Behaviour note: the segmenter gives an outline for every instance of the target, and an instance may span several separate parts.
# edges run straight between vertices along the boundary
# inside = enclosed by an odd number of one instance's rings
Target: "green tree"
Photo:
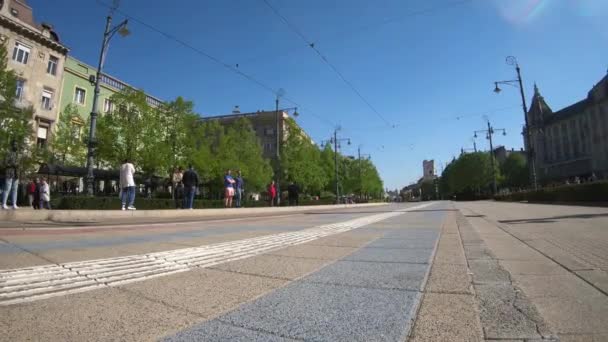
[[[161,109],[150,107],[146,100],[146,96],[143,91],[126,88],[121,92],[113,95],[112,100],[115,104],[115,111],[102,116],[98,120],[98,157],[106,166],[115,167],[125,159],[132,159],[137,169],[142,170],[146,175],[159,174],[166,174],[172,161],[171,154],[171,147],[167,142],[167,125]]]
[[[81,118],[75,105],[69,103],[60,114],[59,120],[56,126],[56,131],[52,143],[52,147],[54,158],[65,165],[71,165],[82,166],[86,163],[87,147],[86,140],[88,136],[88,124]]]
[[[286,128],[287,136],[282,146],[281,153],[281,168],[283,173],[281,179],[288,182],[294,182],[298,184],[303,192],[311,194],[317,194],[325,187],[329,180],[325,171],[322,165],[321,152],[295,122],[292,118],[286,121]]]
[[[18,100],[16,95],[17,81],[17,77],[13,71],[7,69],[7,51],[4,44],[0,44],[0,132],[0,160],[4,159],[5,154],[9,149],[12,140],[16,141],[19,152],[21,156],[20,161],[22,170],[32,167],[35,161],[32,145],[33,131],[32,121],[33,115],[33,110],[31,106],[26,106],[22,103],[17,106]]]
[[[329,179],[324,188],[325,191],[335,194],[335,171],[334,152],[331,144],[326,144],[321,152],[321,166],[326,179]]]
[[[203,179],[209,186],[211,193],[220,193],[223,186],[222,180],[226,169],[241,170],[246,184],[246,191],[255,192],[263,190],[272,178],[272,169],[268,160],[264,159],[260,144],[249,120],[245,118],[240,118],[231,125],[227,127],[222,126],[218,121],[212,120],[201,123],[194,131],[194,135],[198,137],[191,158],[193,164]]]
[[[445,194],[451,195],[456,194],[472,194],[477,196],[491,191],[491,186],[493,178],[492,167],[492,163],[490,154],[482,152],[464,154],[450,163],[445,169],[442,175],[443,180],[440,183]],[[495,171],[497,176],[497,181],[501,180],[500,171],[496,162],[494,162]]]
[[[516,153],[511,153],[506,159],[501,166],[501,170],[504,177],[503,185],[507,187],[524,187],[529,184],[529,180],[527,164],[525,157],[520,154]]]
[[[170,158],[171,166],[185,166],[188,162],[192,153],[193,153],[197,143],[197,138],[194,131],[198,123],[198,116],[193,112],[194,103],[186,100],[178,96],[175,100],[165,104],[158,109],[162,123],[163,135],[170,150]]]

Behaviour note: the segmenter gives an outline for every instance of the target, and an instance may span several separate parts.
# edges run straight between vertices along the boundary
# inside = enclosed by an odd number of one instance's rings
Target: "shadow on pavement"
[[[553,223],[559,220],[570,219],[590,219],[604,217],[608,217],[608,213],[604,213],[600,214],[585,214],[569,215],[557,216],[541,218],[506,220],[500,220],[497,222],[508,224],[515,224],[538,223]]]

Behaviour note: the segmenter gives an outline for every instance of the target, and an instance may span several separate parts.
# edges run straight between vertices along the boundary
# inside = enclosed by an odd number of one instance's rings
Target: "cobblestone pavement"
[[[608,341],[608,297],[606,293],[608,209],[483,202],[430,202],[286,215],[192,222],[120,224],[101,227],[79,226],[0,230],[0,340],[89,341],[123,340],[208,341],[595,341]]]

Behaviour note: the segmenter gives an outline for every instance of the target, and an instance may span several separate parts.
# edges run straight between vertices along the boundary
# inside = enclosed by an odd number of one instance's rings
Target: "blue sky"
[[[496,136],[495,144],[515,148],[522,147],[521,131],[523,116],[517,89],[508,87],[499,95],[492,93],[494,81],[515,78],[515,70],[504,62],[505,56],[514,55],[519,59],[529,102],[536,82],[549,105],[556,110],[582,99],[594,84],[606,74],[608,65],[608,1],[602,0],[363,0],[307,1],[269,0],[359,91],[390,124],[386,124],[338,77],[334,71],[260,0],[122,0],[121,10],[231,65],[239,64],[240,70],[274,89],[285,88],[286,96],[300,104],[299,122],[316,141],[329,138],[335,125],[342,125],[342,136],[351,138],[353,144],[342,151],[354,155],[358,146],[375,161],[388,189],[402,187],[422,176],[422,159],[435,159],[438,170],[464,147],[472,148],[473,130],[485,128],[484,114],[488,116],[494,127],[507,129],[508,136]],[[197,112],[203,115],[227,114],[237,104],[243,112],[274,108],[274,95],[256,84],[140,24],[131,22],[129,38],[113,38],[106,64],[105,71],[164,100],[170,100],[180,95],[195,102]],[[73,56],[90,64],[96,63],[107,10],[95,0],[29,0],[37,20],[52,23]],[[487,148],[487,140],[477,138],[478,147]],[[290,107],[294,104],[283,99],[281,107]],[[116,22],[125,18],[117,13]]]

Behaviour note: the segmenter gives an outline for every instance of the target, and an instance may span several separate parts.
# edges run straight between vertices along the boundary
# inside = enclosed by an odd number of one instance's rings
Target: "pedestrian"
[[[9,152],[5,156],[4,162],[5,170],[5,179],[2,197],[2,209],[10,209],[7,205],[7,201],[10,193],[11,197],[11,203],[13,209],[18,209],[17,202],[17,198],[19,181],[17,145],[15,140],[11,140],[11,146]]]
[[[183,174],[182,181],[184,189],[184,195],[183,208],[193,210],[193,205],[194,199],[199,183],[199,177],[196,171],[194,170],[192,165],[190,164],[187,169]]]
[[[40,207],[41,195],[40,197],[41,191],[41,189],[42,185],[40,180],[37,176],[35,179],[35,188],[33,204],[34,209],[41,209]]]
[[[135,194],[135,187],[134,176],[135,170],[134,166],[129,159],[125,159],[122,164],[120,170],[120,186],[121,190],[122,210],[137,210],[134,206]]]
[[[299,204],[299,187],[292,181],[288,187],[288,191],[289,205],[292,206],[298,206]]]
[[[236,207],[239,208],[242,206],[242,203],[244,191],[244,183],[241,172],[239,169],[237,172],[237,176],[235,180],[235,191]]]
[[[175,167],[171,177],[173,195],[175,203],[176,209],[183,208],[183,202],[184,188],[182,180],[183,178],[183,172],[181,167]]]
[[[51,209],[50,198],[50,188],[45,178],[42,178],[40,189],[40,206],[39,204],[40,209],[42,209],[46,207],[46,209],[50,210]]]
[[[227,169],[224,178],[224,186],[225,190],[224,199],[225,207],[227,208],[231,208],[232,206],[232,201],[235,194],[235,190],[234,187],[236,182],[232,176],[231,173],[231,169]]]
[[[274,180],[272,180],[268,188],[269,202],[269,203],[271,207],[274,206],[275,199],[277,194],[277,192]]]
[[[34,204],[35,199],[36,195],[37,185],[37,179],[32,178],[30,182],[27,186],[28,203],[31,208],[36,209],[37,205]]]

